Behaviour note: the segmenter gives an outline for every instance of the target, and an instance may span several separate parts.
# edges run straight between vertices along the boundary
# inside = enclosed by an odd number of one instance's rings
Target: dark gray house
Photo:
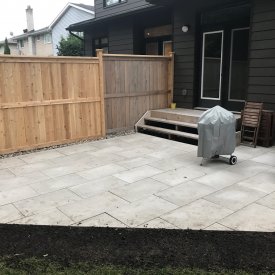
[[[239,111],[243,106],[245,100],[264,102],[265,109],[275,110],[275,0],[145,0],[95,0],[95,19],[69,26],[70,31],[85,31],[85,55],[95,55],[95,48],[103,48],[106,52],[113,53],[138,54],[165,54],[172,50],[175,54],[174,100],[179,107],[193,108],[198,107],[208,108],[218,104],[230,110]]]

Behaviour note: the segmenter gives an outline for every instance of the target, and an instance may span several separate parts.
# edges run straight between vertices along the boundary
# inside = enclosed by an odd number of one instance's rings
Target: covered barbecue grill
[[[216,159],[222,156],[230,155],[229,162],[232,166],[237,163],[237,157],[232,155],[234,153],[236,145],[236,119],[234,114],[219,106],[217,106],[203,113],[199,120],[198,125],[199,140],[198,143],[198,157],[202,157],[204,159]]]

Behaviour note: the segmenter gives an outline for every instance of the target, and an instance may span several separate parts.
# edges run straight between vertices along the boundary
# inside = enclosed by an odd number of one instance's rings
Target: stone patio
[[[176,142],[141,134],[133,134],[114,138],[22,155],[0,160],[0,223],[90,226],[168,228],[219,230],[265,231],[275,231],[275,148],[252,148],[240,146],[235,151],[239,161],[236,166],[231,166],[222,161],[211,161],[200,167],[200,159],[196,157],[196,146]]]

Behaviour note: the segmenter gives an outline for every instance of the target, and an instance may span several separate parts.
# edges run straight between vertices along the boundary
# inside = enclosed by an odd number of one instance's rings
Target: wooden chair
[[[244,109],[242,113],[242,117],[241,136],[241,144],[250,146],[255,148],[257,143],[258,136],[261,117],[263,107],[263,103],[246,102],[245,105]]]

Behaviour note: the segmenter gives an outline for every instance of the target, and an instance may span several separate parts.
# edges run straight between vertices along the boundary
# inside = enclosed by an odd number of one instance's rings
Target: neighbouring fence
[[[64,143],[82,139],[105,136],[104,104],[103,90],[100,75],[100,58],[66,58],[62,57],[54,58],[24,57],[12,57],[0,56],[0,153],[15,151]]]
[[[105,108],[106,124],[108,132],[132,128],[146,111],[154,109],[166,108],[171,104],[173,85],[173,54],[169,57],[165,56],[148,56],[126,55],[122,55],[104,54],[103,58],[104,62],[105,101]]]
[[[133,128],[135,124],[147,110],[168,107],[172,100],[173,82],[173,54],[169,57],[151,56],[117,55],[103,55],[100,49],[96,58],[60,57],[22,57],[0,56],[0,154],[16,151],[36,148],[105,136],[106,131],[112,131]]]

